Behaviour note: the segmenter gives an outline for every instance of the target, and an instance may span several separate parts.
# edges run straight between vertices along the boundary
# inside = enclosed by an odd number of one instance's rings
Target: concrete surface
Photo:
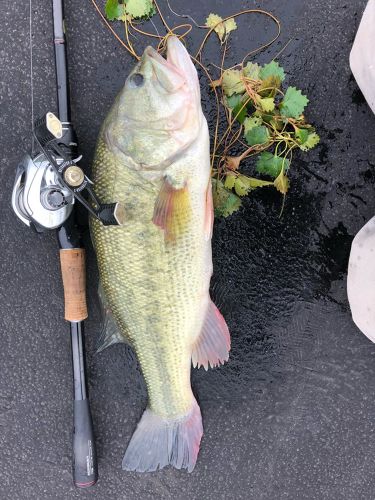
[[[128,347],[119,344],[94,357],[94,346],[101,326],[96,294],[97,276],[93,252],[89,246],[88,279],[90,317],[86,330],[91,399],[97,437],[100,479],[95,489],[77,492],[71,483],[71,372],[68,327],[63,320],[63,302],[54,234],[35,235],[13,216],[10,199],[15,167],[30,143],[29,2],[2,1],[0,13],[0,130],[1,152],[0,175],[0,496],[1,500],[101,499],[171,499],[358,500],[375,498],[374,398],[375,384],[375,347],[352,324],[346,296],[346,269],[352,237],[375,212],[375,143],[373,133],[375,121],[350,74],[347,57],[366,1],[319,0],[215,1],[188,4],[180,0],[171,2],[176,11],[192,14],[201,23],[210,11],[225,14],[256,6],[269,9],[282,20],[283,33],[281,41],[257,59],[267,62],[291,37],[292,41],[279,59],[289,74],[289,82],[305,90],[311,101],[307,115],[317,126],[323,141],[312,153],[295,156],[291,189],[282,218],[278,218],[282,199],[270,190],[252,195],[238,214],[215,223],[213,293],[230,325],[233,346],[230,362],[224,367],[210,372],[194,371],[192,383],[202,409],[205,431],[197,466],[192,474],[169,469],[145,476],[120,470],[124,451],[146,403],[146,391],[134,356]],[[73,117],[87,163],[91,161],[98,127],[133,63],[102,24],[89,1],[66,0]],[[33,0],[34,90],[36,116],[55,108],[53,54],[49,2]],[[272,33],[264,19],[242,18],[239,30],[233,34],[229,64]],[[212,124],[213,103],[203,91],[205,110]],[[202,33],[195,31],[188,44],[193,50]],[[213,40],[206,58],[213,59],[217,53]],[[168,19],[177,21],[160,1]]]

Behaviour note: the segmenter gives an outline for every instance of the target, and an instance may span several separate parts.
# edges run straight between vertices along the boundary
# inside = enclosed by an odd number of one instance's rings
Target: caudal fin
[[[122,468],[128,471],[146,472],[155,471],[169,465],[178,469],[185,468],[191,473],[194,469],[196,462],[203,430],[200,408],[195,400],[191,411],[183,417],[171,420],[159,417],[151,409],[146,409],[132,437],[125,454],[122,464]]]
[[[214,303],[210,300],[208,307],[204,324],[201,332],[193,347],[192,354],[192,363],[194,367],[204,366],[207,371],[209,365],[212,367],[219,366],[229,359],[229,353],[231,344],[229,331],[225,320]]]

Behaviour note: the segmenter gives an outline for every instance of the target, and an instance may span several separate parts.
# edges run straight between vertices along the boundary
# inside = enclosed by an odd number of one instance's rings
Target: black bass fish
[[[192,471],[196,462],[203,430],[200,409],[191,389],[190,366],[216,366],[228,359],[230,340],[227,324],[209,296],[209,286],[212,273],[211,239],[213,222],[212,190],[210,176],[209,136],[207,123],[201,108],[199,83],[197,73],[185,48],[177,37],[169,37],[166,60],[150,46],[146,48],[141,59],[128,78],[103,124],[98,142],[93,172],[95,192],[104,203],[122,202],[126,220],[122,226],[104,226],[95,220],[91,220],[92,237],[97,255],[102,293],[106,309],[111,316],[107,317],[108,330],[104,339],[104,346],[120,341],[127,341],[135,350],[147,385],[149,402],[124,456],[123,469],[139,471],[153,471],[169,464]]]

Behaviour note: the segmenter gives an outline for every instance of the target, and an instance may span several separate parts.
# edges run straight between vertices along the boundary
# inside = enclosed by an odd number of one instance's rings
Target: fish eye
[[[142,74],[138,73],[134,73],[136,74],[131,75],[128,81],[130,88],[137,88],[142,86],[144,82],[144,78]]]

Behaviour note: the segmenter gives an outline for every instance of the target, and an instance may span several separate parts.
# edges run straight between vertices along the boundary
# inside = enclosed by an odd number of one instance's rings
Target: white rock
[[[349,262],[347,285],[347,291],[353,320],[360,330],[371,340],[375,343],[375,217],[373,217],[359,232],[353,240]],[[375,0],[369,0],[361,21],[350,56],[350,67],[359,86],[371,109],[375,114]]]
[[[373,112],[375,113],[375,0],[369,0],[361,21],[353,46],[350,56],[350,66],[354,76],[362,92]]]

